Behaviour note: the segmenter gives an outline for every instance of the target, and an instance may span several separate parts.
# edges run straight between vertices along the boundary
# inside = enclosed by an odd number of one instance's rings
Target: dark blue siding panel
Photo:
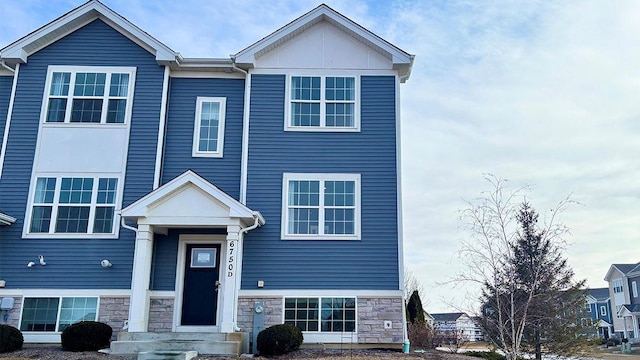
[[[361,133],[284,132],[285,77],[278,75],[253,75],[252,81],[247,204],[252,209],[261,211],[267,221],[266,226],[247,233],[243,260],[242,289],[255,289],[257,280],[265,280],[265,289],[354,289],[399,290],[397,200],[395,77],[390,76],[367,76],[361,78]],[[362,241],[281,240],[282,178],[284,172],[319,173],[361,173],[362,229]]]
[[[235,198],[239,198],[241,156],[242,146],[242,131],[244,100],[244,79],[208,79],[172,78],[171,80],[163,166],[162,182],[166,183],[188,169],[193,170]],[[224,149],[223,158],[192,157],[192,148],[194,132],[196,101],[197,97],[226,97],[226,107]]]
[[[226,228],[221,229],[170,229],[167,235],[156,235],[154,238],[154,253],[152,266],[151,283],[150,289],[154,290],[167,291],[174,291],[175,287],[176,266],[177,262],[178,242],[181,234],[226,234]]]
[[[1,140],[3,138],[7,116],[13,80],[13,76],[0,76],[0,138]],[[1,202],[0,204],[0,210],[2,209]],[[2,142],[0,141],[0,151]]]
[[[0,184],[0,204],[6,213],[19,219],[14,225],[0,228],[0,273],[7,282],[7,288],[114,288],[125,289],[130,287],[134,245],[134,232],[121,228],[119,239],[102,240],[92,239],[25,239],[21,238],[36,143],[43,93],[48,65],[123,66],[136,66],[137,70],[123,202],[126,206],[152,190],[164,70],[155,60],[154,56],[135,44],[100,20],[96,20],[82,28],[29,57],[28,62],[20,67],[17,89],[3,174]],[[35,261],[40,253],[47,259],[47,267],[26,268],[27,261]],[[99,266],[101,259],[108,259],[115,265],[105,270]]]

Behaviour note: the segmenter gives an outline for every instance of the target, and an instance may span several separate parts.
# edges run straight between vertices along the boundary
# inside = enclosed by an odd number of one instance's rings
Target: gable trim
[[[384,56],[392,60],[394,69],[399,71],[402,83],[409,77],[414,58],[414,56],[404,51],[346,17],[325,4],[322,4],[244,49],[233,56],[234,62],[238,65],[247,68],[252,67],[258,57],[294,37],[319,22],[327,21],[375,50]]]
[[[223,204],[229,208],[229,218],[252,219],[256,219],[261,226],[266,222],[260,213],[250,209],[214,185],[191,170],[187,171],[136,201],[122,210],[121,214],[123,218],[135,218],[146,217],[153,205],[170,196],[181,189],[186,185],[191,184]]]
[[[0,50],[0,58],[9,63],[26,63],[30,55],[97,19],[100,19],[128,38],[135,42],[156,56],[156,60],[160,63],[175,62],[180,55],[126,19],[97,0],[89,0],[89,1],[19,39]]]

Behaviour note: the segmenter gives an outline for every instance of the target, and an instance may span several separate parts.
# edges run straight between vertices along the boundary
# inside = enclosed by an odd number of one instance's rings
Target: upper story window
[[[600,306],[600,312],[601,316],[606,316],[607,314],[606,306]]]
[[[71,235],[84,234],[111,235],[115,233],[114,213],[118,197],[118,178],[88,177],[37,177],[28,221],[27,234],[60,234]]]
[[[226,104],[226,98],[222,97],[198,97],[196,103],[196,113],[194,129],[193,147],[192,156],[197,157],[223,157],[223,152]]]
[[[289,93],[287,110],[288,114],[285,129],[296,131],[359,131],[360,126],[359,111],[359,83],[357,77],[349,76],[290,76],[288,84]]]
[[[360,240],[360,174],[304,174],[284,173],[283,194],[282,239],[320,239],[343,240]]]
[[[613,287],[614,293],[621,293],[623,292],[623,288],[622,279],[614,279],[613,282]]]
[[[632,281],[631,286],[632,284],[632,295],[634,298],[638,297],[638,292],[637,283],[636,281]]]
[[[131,112],[135,72],[135,68],[78,67],[66,66],[50,66],[45,91],[45,96],[43,116],[45,123],[67,123],[122,124],[127,122]]]

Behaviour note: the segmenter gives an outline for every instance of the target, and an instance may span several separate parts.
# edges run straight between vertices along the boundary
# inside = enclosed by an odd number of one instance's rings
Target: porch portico
[[[130,205],[121,211],[123,226],[136,233],[128,324],[128,332],[146,332],[148,328],[150,301],[150,281],[154,242],[154,234],[167,234],[171,228],[192,229],[222,229],[225,235],[219,235],[207,243],[205,235],[199,238],[195,235],[181,241],[176,280],[176,302],[184,309],[175,309],[173,331],[205,331],[231,333],[237,330],[237,314],[238,292],[240,285],[243,242],[243,234],[266,223],[260,213],[251,210],[217,187],[195,173],[189,170]],[[204,324],[195,324],[181,318],[181,314],[200,312],[197,308],[186,309],[194,306],[200,306],[207,309],[214,308],[211,322]],[[188,276],[194,276],[197,280],[197,300],[186,301],[187,288],[192,281],[185,282]],[[135,223],[137,227],[128,226],[125,222]],[[209,297],[199,295],[209,292]],[[186,243],[194,244],[187,248]]]

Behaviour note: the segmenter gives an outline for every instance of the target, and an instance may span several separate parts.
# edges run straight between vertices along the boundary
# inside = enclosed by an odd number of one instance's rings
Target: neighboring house
[[[398,346],[406,340],[403,300],[400,173],[400,84],[409,79],[414,57],[323,4],[228,58],[185,58],[101,3],[91,0],[0,50],[0,136],[2,143],[0,162],[0,297],[15,299],[7,322],[21,329],[27,342],[58,342],[61,330],[79,320],[102,320],[121,333],[197,331],[226,334],[253,331],[253,327],[285,323],[300,326],[308,343],[337,343],[347,341],[377,346]]]
[[[636,343],[640,342],[640,298],[639,294],[640,278],[640,262],[633,264],[612,264],[604,279],[610,284],[608,289],[612,308],[615,314],[613,317],[613,323],[616,333],[622,338],[627,338],[631,342]]]
[[[590,321],[594,328],[597,329],[597,335],[602,338],[606,339],[614,333],[612,309],[609,292],[609,288],[596,288],[594,289],[588,289],[586,309],[587,315],[590,315]]]
[[[443,334],[456,334],[466,341],[483,341],[483,335],[481,330],[476,321],[471,317],[464,313],[459,312],[457,313],[437,313],[431,314],[434,320],[434,330]]]

